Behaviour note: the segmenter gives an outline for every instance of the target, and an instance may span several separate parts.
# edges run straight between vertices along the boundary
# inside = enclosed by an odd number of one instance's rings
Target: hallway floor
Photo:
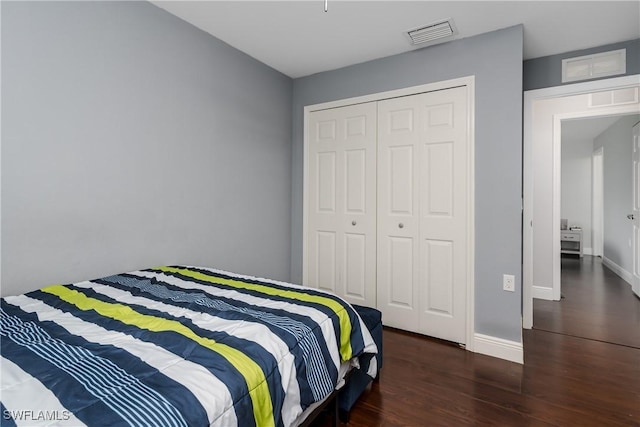
[[[534,329],[606,342],[640,349],[640,299],[633,294],[631,286],[603,265],[600,257],[585,256],[581,259],[574,256],[563,256],[561,260],[561,301],[534,300]]]

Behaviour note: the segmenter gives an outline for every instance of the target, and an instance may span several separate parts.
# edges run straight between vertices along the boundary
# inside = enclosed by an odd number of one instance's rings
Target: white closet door
[[[378,307],[383,313],[384,324],[460,343],[466,342],[466,280],[468,169],[468,136],[467,87],[449,89],[378,102],[378,260],[377,291]]]
[[[376,307],[376,119],[376,103],[368,103],[310,113],[308,129],[308,234],[305,255],[307,259],[307,285],[332,291],[341,296],[351,303]]]

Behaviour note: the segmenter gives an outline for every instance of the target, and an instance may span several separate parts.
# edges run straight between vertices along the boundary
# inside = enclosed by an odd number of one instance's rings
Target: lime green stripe
[[[269,390],[263,370],[251,359],[239,350],[211,339],[199,336],[190,329],[177,321],[140,313],[125,305],[116,303],[109,303],[88,297],[82,293],[60,285],[55,285],[43,289],[41,291],[54,295],[84,311],[94,310],[102,316],[118,320],[126,324],[155,332],[171,331],[176,332],[221,355],[235,367],[245,378],[253,405],[254,416],[257,426],[274,426],[273,409]]]
[[[226,285],[241,289],[247,289],[257,291],[267,295],[278,296],[296,300],[321,304],[333,310],[339,318],[340,328],[340,353],[343,362],[352,359],[352,351],[350,339],[351,335],[351,321],[348,313],[344,307],[332,298],[316,295],[312,295],[295,289],[285,290],[271,287],[266,284],[261,284],[247,283],[240,280],[235,280],[218,277],[213,277],[199,272],[186,269],[170,267],[160,267],[155,270],[172,273],[176,273],[199,280]]]

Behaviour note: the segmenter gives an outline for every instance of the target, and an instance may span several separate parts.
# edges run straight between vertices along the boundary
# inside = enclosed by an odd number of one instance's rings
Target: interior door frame
[[[466,341],[465,345],[467,350],[474,352],[475,323],[475,185],[475,75],[382,92],[311,105],[304,106],[303,155],[304,162],[303,170],[303,285],[308,284],[308,269],[306,251],[308,240],[308,196],[309,192],[307,174],[309,168],[308,161],[308,140],[309,114],[316,111],[362,103],[381,101],[387,99],[413,95],[464,86],[468,88],[467,108],[468,114],[468,143],[467,166],[468,170],[467,195],[467,242],[466,265],[467,269],[466,308]]]
[[[533,121],[534,105],[536,101],[591,93],[633,87],[640,87],[640,74],[621,77],[566,85],[528,91],[524,91],[523,156],[523,234],[522,238],[523,246],[523,328],[531,329],[533,325],[533,190],[534,179],[533,150],[534,130]],[[552,213],[552,224],[560,224],[560,175],[561,171],[560,158],[560,123],[563,119],[594,117],[619,114],[632,113],[637,112],[637,104],[631,104],[599,109],[595,111],[579,111],[571,113],[558,114],[551,116],[554,123],[552,139],[553,162],[552,171],[553,192]],[[560,300],[560,226],[552,228],[552,249],[553,262],[552,269],[554,298]]]
[[[640,299],[640,227],[638,227],[640,220],[640,211],[638,208],[640,205],[640,173],[640,164],[638,164],[638,156],[640,156],[637,150],[640,149],[640,121],[632,127],[632,142],[634,146],[632,153],[632,210],[631,214],[636,217],[632,217],[632,254],[633,258],[632,262],[631,281],[632,290]]]

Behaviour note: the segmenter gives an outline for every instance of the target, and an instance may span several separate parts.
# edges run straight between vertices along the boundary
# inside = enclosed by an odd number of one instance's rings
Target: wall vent
[[[446,19],[435,22],[410,30],[405,33],[412,45],[417,46],[421,46],[427,44],[433,44],[443,42],[457,34],[457,30],[451,18]]]
[[[618,50],[571,58],[562,60],[562,82],[572,82],[590,79],[593,79],[622,74],[626,74],[626,48]]]

